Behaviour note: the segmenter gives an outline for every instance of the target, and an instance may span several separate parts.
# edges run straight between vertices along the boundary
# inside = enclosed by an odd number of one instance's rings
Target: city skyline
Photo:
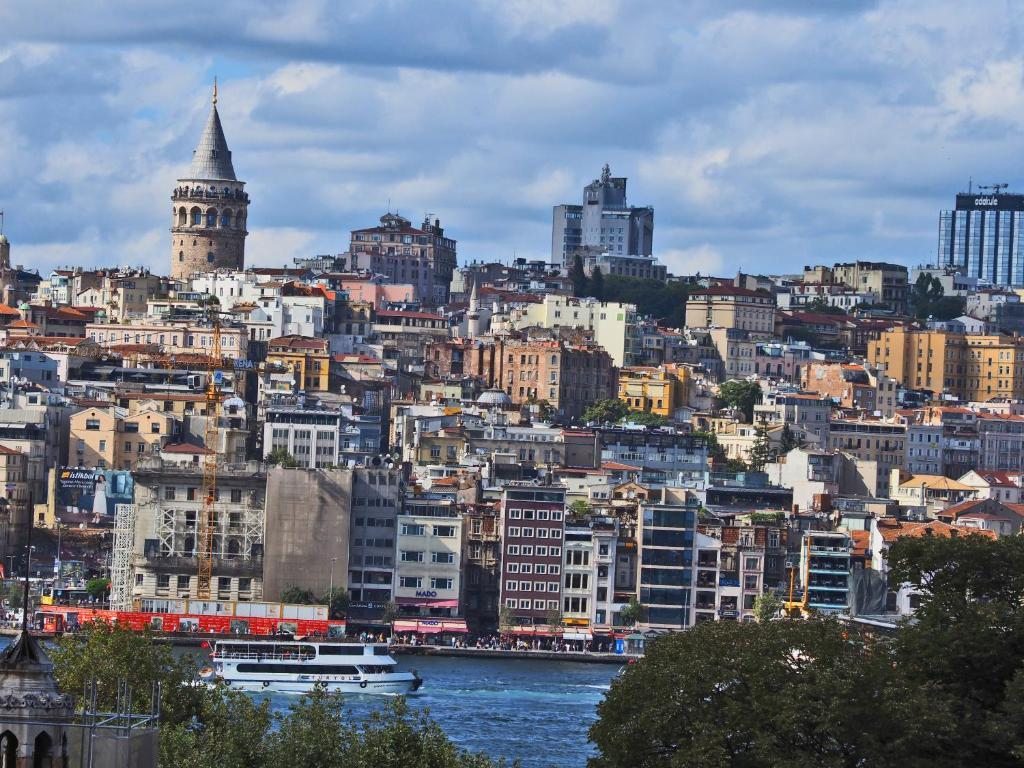
[[[187,6],[172,19],[147,7],[57,13],[15,2],[0,10],[8,42],[0,46],[0,93],[9,119],[0,127],[0,160],[13,181],[0,196],[14,263],[39,268],[133,264],[166,271],[168,191],[186,170],[207,113],[213,76],[220,78],[220,108],[238,172],[253,193],[246,264],[279,266],[298,256],[342,252],[352,229],[371,226],[389,208],[417,222],[427,212],[439,217],[459,244],[460,260],[546,259],[550,252],[551,206],[574,200],[605,164],[630,180],[630,203],[658,211],[653,253],[675,273],[800,269],[806,263],[871,259],[914,265],[935,260],[938,216],[968,184],[1008,182],[1014,192],[1024,187],[1005,159],[1014,155],[1024,114],[1024,59],[1015,53],[1021,30],[1011,13],[973,14],[954,6],[867,3],[805,13],[788,4],[767,14],[742,3],[723,13],[705,3],[632,7],[613,2],[583,3],[563,15],[540,3],[448,4],[430,10],[401,2],[342,13],[314,3],[206,8]]]

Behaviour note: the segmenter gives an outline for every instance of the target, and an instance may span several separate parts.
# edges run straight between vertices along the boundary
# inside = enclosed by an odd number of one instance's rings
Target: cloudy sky
[[[174,3],[42,0],[0,1],[0,200],[15,262],[46,270],[58,265],[142,264],[167,269],[171,188],[186,168],[209,107],[210,82],[219,76],[221,113],[237,173],[250,190],[248,264],[290,264],[292,257],[344,251],[348,229],[370,225],[389,206],[416,221],[429,211],[458,239],[460,260],[548,256],[552,204],[575,201],[606,161],[616,175],[628,175],[630,202],[655,206],[655,253],[676,272],[786,271],[813,262],[871,257],[920,264],[935,256],[938,211],[969,183],[1005,182],[1023,192],[1024,43],[1017,4],[945,2],[658,2],[603,0],[421,0]]]

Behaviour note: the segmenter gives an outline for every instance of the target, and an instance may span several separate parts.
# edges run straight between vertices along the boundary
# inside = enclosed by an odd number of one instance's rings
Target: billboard
[[[59,522],[76,525],[82,524],[102,526],[113,526],[116,504],[133,504],[134,483],[130,471],[92,468],[74,468],[62,467],[56,472],[55,489],[55,516]]]

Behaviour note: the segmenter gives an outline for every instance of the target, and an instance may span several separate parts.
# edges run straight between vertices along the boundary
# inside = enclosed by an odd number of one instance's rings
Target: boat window
[[[321,645],[319,649],[320,655],[324,656],[333,655],[362,655],[363,651],[360,645]]]
[[[282,674],[313,675],[355,675],[360,674],[355,666],[341,665],[278,664],[239,663],[236,670],[241,673]]]
[[[388,646],[375,646],[370,650],[370,654],[380,656],[388,655]]]

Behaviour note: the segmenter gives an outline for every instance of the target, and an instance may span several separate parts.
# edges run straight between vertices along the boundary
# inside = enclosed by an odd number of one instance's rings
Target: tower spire
[[[213,86],[212,105],[216,106],[218,102],[218,96],[217,77],[214,75]]]

